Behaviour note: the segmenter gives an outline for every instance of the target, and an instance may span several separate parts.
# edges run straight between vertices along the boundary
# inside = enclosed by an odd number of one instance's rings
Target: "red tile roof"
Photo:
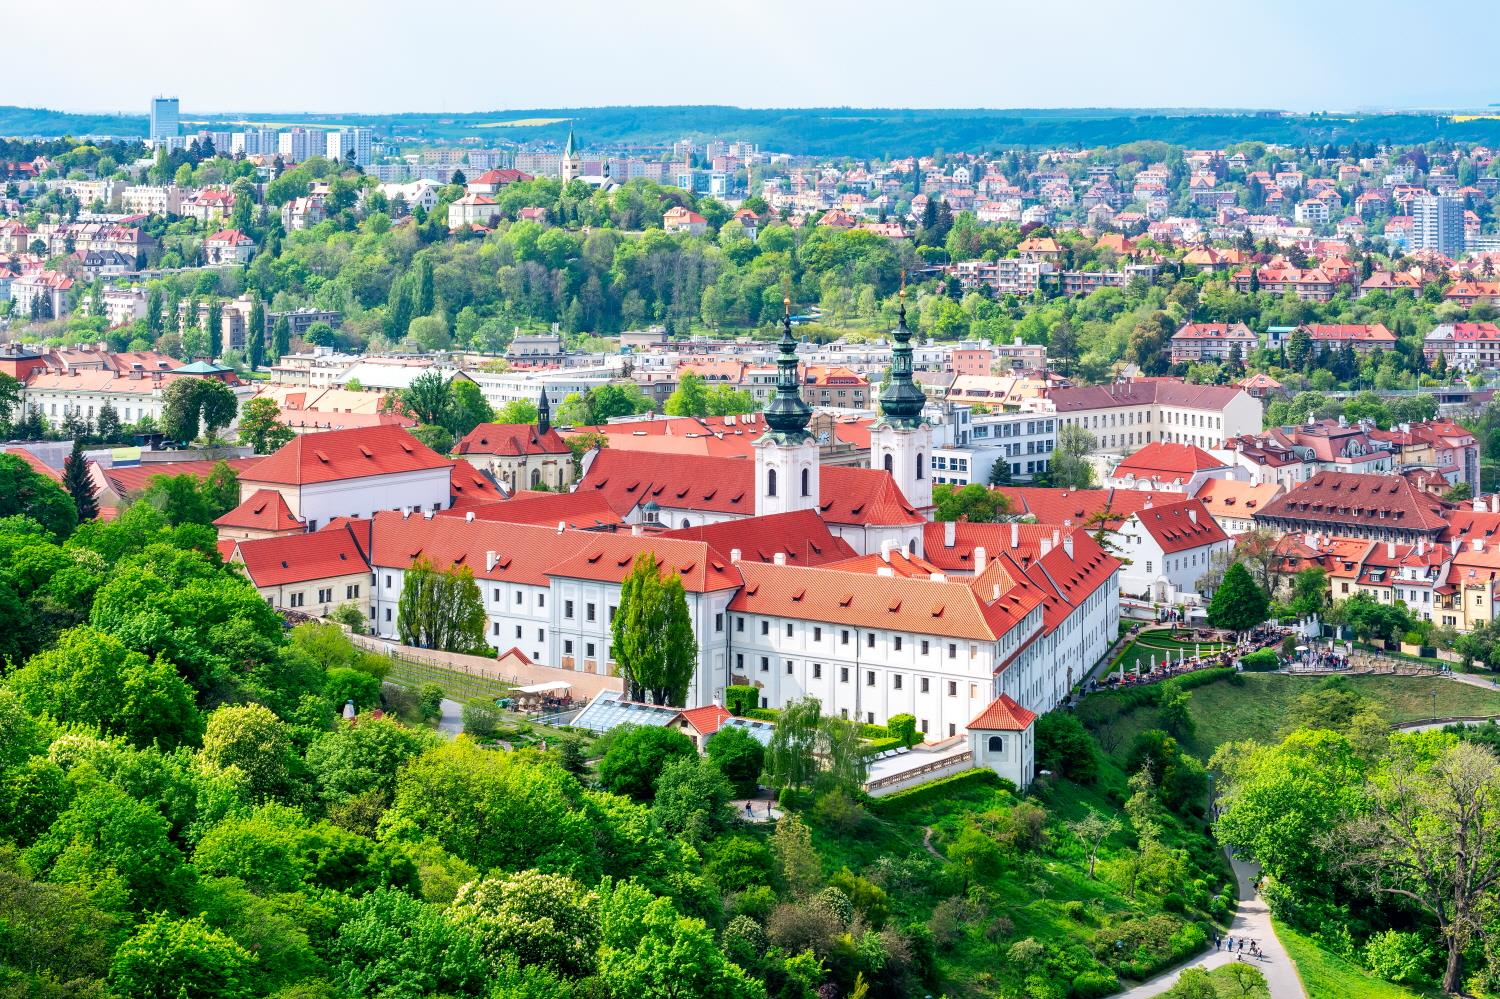
[[[260,460],[253,473],[241,476],[248,481],[282,484],[307,484],[448,467],[450,462],[401,428],[393,426],[379,426],[300,435],[273,454]]]
[[[988,731],[1023,731],[1032,726],[1038,716],[1034,713],[1026,709],[1008,695],[1002,694],[966,726],[969,730]]]
[[[737,588],[741,581],[740,573],[725,561],[714,556],[705,543],[641,535],[585,533],[586,543],[545,570],[548,577],[562,577],[619,583],[630,573],[638,556],[647,552],[654,553],[663,575],[675,572],[681,577],[686,590],[698,593]]]
[[[1150,502],[1169,503],[1182,499],[1182,494],[1173,492],[1118,489],[1098,489],[1068,490],[1033,487],[1005,487],[998,490],[1011,502],[1012,512],[1033,515],[1037,523],[1065,527],[1083,526],[1094,514],[1106,511],[1109,515],[1104,524],[1111,529],[1117,529],[1124,520]]]
[[[48,465],[32,452],[22,447],[4,448],[4,453],[12,455],[21,459],[25,462],[35,471],[47,478],[59,483],[63,480],[60,472]]]
[[[421,556],[438,566],[467,565],[478,579],[548,586],[547,569],[598,538],[595,533],[576,531],[559,532],[554,528],[477,520],[468,522],[448,517],[405,516],[399,511],[382,511],[372,518],[370,546],[372,564],[380,567],[405,569]],[[488,562],[491,551],[495,557],[493,563]]]
[[[772,562],[777,554],[784,554],[789,565],[818,566],[853,558],[856,553],[848,543],[830,532],[825,522],[812,510],[762,516],[666,531],[660,537],[704,542],[720,560],[728,562],[732,552],[738,550],[743,561]]]
[[[1265,519],[1277,518],[1314,524],[1387,525],[1394,529],[1417,532],[1438,532],[1448,528],[1447,515],[1451,506],[1400,477],[1324,471],[1267,504],[1256,516]]]
[[[958,522],[953,524],[954,542],[951,547],[946,544],[947,523],[931,522],[924,527],[923,551],[927,561],[945,571],[972,572],[974,568],[974,549],[985,548],[987,559],[993,560],[1008,551],[1019,557],[1037,557],[1042,539],[1049,539],[1059,529],[1051,523],[1024,524],[1018,523],[982,523]],[[1017,546],[1010,547],[1013,535]]]
[[[258,489],[239,505],[213,522],[216,527],[231,527],[283,532],[305,527],[305,522],[295,516],[279,491],[268,489]]]
[[[574,529],[594,529],[619,525],[623,522],[602,497],[594,493],[537,493],[527,492],[506,500],[502,497],[483,505],[458,507],[437,513],[439,517],[457,517],[496,522],[554,527],[561,522]]]
[[[462,459],[451,461],[450,480],[450,497],[451,507],[465,509],[504,501],[504,496],[494,482],[467,461]]]
[[[114,491],[122,497],[133,496],[146,488],[150,480],[156,476],[191,475],[201,480],[206,479],[219,462],[209,460],[191,460],[193,461],[149,462],[134,466],[118,466],[100,470]],[[263,458],[240,458],[224,460],[244,480]]]
[[[1030,586],[1013,586],[996,600],[983,600],[966,584],[848,572],[830,568],[808,568],[740,562],[739,568],[745,584],[731,602],[730,609],[749,613],[789,617],[855,627],[888,629],[980,641],[995,641],[1019,624],[1042,600]]]
[[[369,568],[352,532],[346,527],[330,527],[317,532],[239,541],[236,550],[252,582],[258,587],[278,586],[369,572]]]
[[[1151,535],[1166,554],[1172,554],[1228,540],[1228,536],[1208,512],[1201,502],[1195,499],[1187,499],[1172,503],[1156,505],[1139,510],[1135,516],[1145,530]]]
[[[718,704],[712,704],[679,712],[676,718],[684,721],[698,733],[705,736],[715,734],[726,720],[735,716]]]
[[[556,430],[550,428],[542,434],[534,424],[513,424],[481,423],[459,440],[455,448],[456,454],[477,454],[491,456],[516,456],[540,454],[571,455],[571,450]]]
[[[618,451],[606,448],[598,453],[578,488],[583,491],[591,488],[606,496],[612,508],[621,515],[649,501],[668,509],[713,511],[749,517],[755,515],[755,463],[741,459]],[[888,473],[878,470],[824,465],[820,470],[820,513],[825,521],[838,524],[913,525],[926,521],[905,498]]]
[[[1154,442],[1146,445],[1122,461],[1112,473],[1113,477],[1123,478],[1129,476],[1136,478],[1187,479],[1199,471],[1225,468],[1225,463],[1204,450],[1193,445],[1167,442]]]

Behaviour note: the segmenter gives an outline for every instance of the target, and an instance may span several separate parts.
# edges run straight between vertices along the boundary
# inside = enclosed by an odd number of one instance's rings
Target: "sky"
[[[0,103],[67,110],[144,112],[153,94],[179,95],[185,118],[196,111],[439,112],[642,104],[727,104],[751,107],[1214,107],[1331,110],[1480,107],[1500,100],[1500,62],[1480,55],[1500,45],[1500,19],[1482,13],[1487,4],[1439,0],[1413,8],[1407,0],[1256,0],[1252,3],[1173,0],[961,0],[930,6],[915,0],[739,0],[569,0],[563,3],[467,0],[420,4],[405,0],[129,0],[127,15],[117,0],[65,0],[61,5],[0,0],[0,22],[11,39]],[[97,25],[97,30],[57,30],[60,6],[73,26]]]

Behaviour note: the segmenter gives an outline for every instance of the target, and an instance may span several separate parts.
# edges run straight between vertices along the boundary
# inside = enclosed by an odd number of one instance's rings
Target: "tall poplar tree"
[[[698,657],[698,647],[689,616],[682,579],[674,572],[664,581],[654,553],[645,552],[638,556],[632,569],[621,585],[621,600],[612,625],[611,657],[627,687],[627,698],[642,702],[649,696],[653,703],[679,705],[684,702]]]

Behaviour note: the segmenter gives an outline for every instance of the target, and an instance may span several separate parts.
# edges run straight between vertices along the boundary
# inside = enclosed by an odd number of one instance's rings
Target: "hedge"
[[[1015,792],[1014,784],[1004,779],[987,767],[980,767],[946,777],[883,797],[874,799],[870,807],[877,813],[886,814],[906,808],[921,806],[936,798],[943,798],[972,789],[978,790],[986,787],[1001,788]]]
[[[748,685],[730,685],[725,688],[725,707],[735,716],[745,716],[748,711],[759,706],[759,693],[758,688]]]
[[[915,717],[909,714],[897,714],[890,718],[886,726],[892,735],[900,739],[905,746],[913,746],[922,740],[917,732]]]
[[[1275,671],[1279,665],[1279,658],[1273,649],[1261,649],[1243,656],[1240,661],[1244,669],[1251,671]]]
[[[889,750],[903,748],[905,744],[901,739],[893,736],[867,740],[866,745],[867,754],[872,756]]]
[[[1231,667],[1213,667],[1178,676],[1169,681],[1178,685],[1180,689],[1187,690],[1206,685],[1235,676],[1236,670]]]

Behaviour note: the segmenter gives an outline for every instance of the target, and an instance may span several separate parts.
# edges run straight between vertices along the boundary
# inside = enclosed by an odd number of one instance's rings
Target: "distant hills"
[[[183,113],[185,127],[243,128],[257,123],[268,127],[370,125],[382,134],[417,141],[478,137],[499,141],[562,140],[571,121],[584,145],[667,145],[684,136],[749,140],[769,149],[801,154],[888,157],[929,154],[936,150],[978,150],[1020,145],[1089,147],[1152,140],[1188,146],[1221,146],[1243,141],[1300,143],[1357,140],[1411,143],[1439,140],[1500,143],[1500,115],[1391,113],[1367,114],[1285,114],[1273,111],[1190,109],[873,109],[857,108],[751,109],[723,106],[642,106],[503,110],[455,114],[417,113],[385,115],[329,113]],[[137,137],[146,135],[147,115],[81,114],[0,105],[0,136],[106,135]]]

